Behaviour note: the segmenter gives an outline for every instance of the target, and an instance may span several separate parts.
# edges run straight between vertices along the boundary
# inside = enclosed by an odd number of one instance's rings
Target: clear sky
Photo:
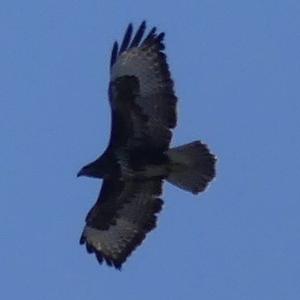
[[[104,1],[44,0],[30,1],[2,0],[0,12],[0,134],[1,138],[0,175],[0,232],[1,236],[0,259],[1,299],[128,299],[133,300],[144,299],[231,299],[300,299],[300,183],[300,0],[204,1]],[[96,199],[101,185],[100,181],[75,176],[80,167],[93,159],[105,149],[110,135],[110,115],[107,95],[109,54],[114,40],[121,39],[128,22],[132,21],[137,26],[143,19],[165,32],[168,58],[179,100],[179,120],[172,144],[177,145],[198,139],[205,141],[218,157],[217,177],[206,193],[196,197],[167,184],[164,190],[165,207],[159,217],[159,225],[128,260],[121,273],[98,262],[78,243],[86,214]]]

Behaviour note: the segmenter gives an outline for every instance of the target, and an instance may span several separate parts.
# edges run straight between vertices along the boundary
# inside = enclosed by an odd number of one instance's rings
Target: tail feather
[[[194,141],[194,142],[177,147],[168,150],[167,154],[170,160],[170,171],[167,180],[171,183],[177,186],[182,189],[189,191],[195,194],[204,191],[207,186],[211,180],[215,177],[215,169],[216,157],[210,153],[208,147],[204,144],[199,141]]]

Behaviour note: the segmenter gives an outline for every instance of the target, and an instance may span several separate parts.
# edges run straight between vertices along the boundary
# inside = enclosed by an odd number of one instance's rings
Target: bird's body
[[[106,150],[98,159],[82,168],[78,174],[103,179],[103,183],[98,200],[87,216],[86,223],[80,242],[86,245],[88,252],[95,253],[100,264],[104,259],[107,264],[120,268],[122,264],[131,253],[143,240],[148,232],[156,226],[157,213],[161,210],[162,205],[161,194],[164,180],[193,193],[198,193],[204,190],[215,175],[215,158],[209,151],[206,145],[198,141],[174,148],[169,147],[172,135],[171,131],[176,125],[176,104],[177,100],[173,88],[173,84],[164,52],[163,33],[156,34],[156,28],[152,29],[147,36],[143,39],[146,26],[144,21],[132,39],[132,24],[129,25],[120,48],[116,42],[112,50],[111,63],[111,78],[109,86],[109,99],[111,107],[112,124],[110,141]]]
[[[165,178],[168,174],[169,159],[167,153],[149,149],[151,150],[144,149],[143,151],[120,149],[115,151],[108,148],[98,159],[85,167],[86,169],[83,168],[79,175],[83,175],[101,179],[107,179],[117,177],[127,179],[134,178],[145,179],[155,177]]]

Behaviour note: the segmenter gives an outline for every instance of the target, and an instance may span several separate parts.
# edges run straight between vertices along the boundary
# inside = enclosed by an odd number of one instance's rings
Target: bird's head
[[[89,176],[90,172],[90,170],[89,165],[82,167],[78,173],[77,172],[77,177],[84,176]]]
[[[77,174],[77,177],[83,176],[99,178],[104,178],[105,174],[105,170],[103,167],[103,163],[101,159],[98,159],[93,162],[88,164],[82,168],[80,170]]]

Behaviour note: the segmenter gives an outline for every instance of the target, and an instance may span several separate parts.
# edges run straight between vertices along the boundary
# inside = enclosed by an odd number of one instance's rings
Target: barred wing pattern
[[[156,27],[152,28],[147,36],[143,39],[146,26],[144,21],[140,26],[133,38],[131,38],[133,29],[131,23],[128,27],[121,45],[119,48],[117,41],[114,45],[111,56],[111,80],[110,84],[109,95],[112,111],[112,127],[110,144],[116,146],[126,146],[134,148],[140,148],[144,147],[162,150],[167,150],[172,136],[171,130],[176,126],[176,105],[177,99],[174,93],[173,85],[165,55],[163,51],[165,47],[163,43],[164,33],[156,34]]]
[[[122,264],[131,253],[143,240],[148,232],[152,230],[156,224],[156,214],[161,210],[163,201],[159,198],[162,190],[162,181],[158,179],[143,181],[134,181],[106,180],[104,182],[98,200],[87,216],[86,220],[86,224],[80,240],[81,245],[85,243],[88,253],[95,253],[97,258],[101,264],[104,260],[108,265],[112,265],[120,269]]]

